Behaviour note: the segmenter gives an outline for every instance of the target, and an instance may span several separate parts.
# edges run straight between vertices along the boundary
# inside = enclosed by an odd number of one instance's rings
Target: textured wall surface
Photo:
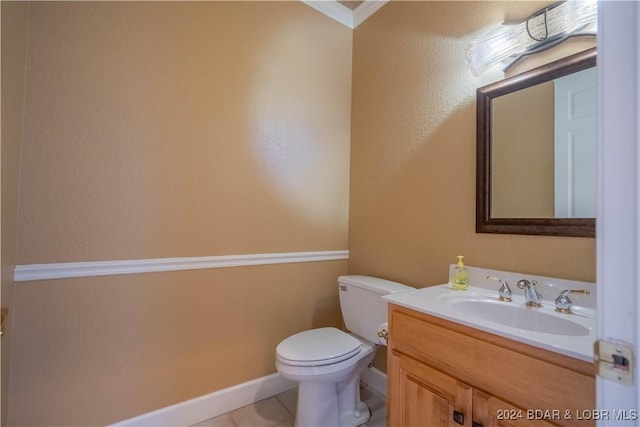
[[[347,249],[352,31],[300,2],[45,2],[31,4],[18,242],[18,264],[185,257]],[[287,335],[313,327],[341,324],[335,278],[347,272],[346,260],[309,263],[22,282],[17,285],[9,419],[11,425],[105,425],[273,373],[275,345]]]
[[[491,215],[495,218],[549,218],[554,216],[554,83],[551,81],[492,99],[492,133],[491,137],[492,157],[492,184]]]
[[[351,250],[351,260],[25,282],[16,285],[9,418],[10,425],[105,425],[273,373],[274,348],[286,335],[313,327],[341,324],[335,278],[345,273],[377,275],[419,287],[445,282],[449,263],[463,253],[469,265],[591,281],[595,278],[595,243],[593,239],[475,234],[475,89],[503,77],[495,72],[474,78],[463,61],[468,36],[485,26],[528,15],[543,4],[527,2],[443,2],[389,2],[353,32],[300,2],[34,3],[30,5],[23,148],[17,233],[17,264],[135,259],[345,249]],[[552,51],[542,61],[570,52]],[[542,59],[518,65],[518,72]]]
[[[352,142],[349,244],[351,253],[350,273],[377,275],[419,287],[447,282],[448,265],[461,253],[469,265],[589,281],[595,281],[595,239],[483,234],[475,233],[476,89],[503,77],[501,72],[489,72],[478,78],[473,76],[465,63],[465,49],[472,34],[484,28],[517,17],[526,17],[541,5],[528,2],[391,2],[354,30]],[[558,52],[550,51],[544,58],[553,60]],[[532,63],[519,64],[520,72],[528,65]]]
[[[287,251],[346,247],[350,113],[351,47],[349,30],[304,5],[285,2],[263,3],[66,3],[39,3],[31,12],[21,209],[18,254],[20,264]]]

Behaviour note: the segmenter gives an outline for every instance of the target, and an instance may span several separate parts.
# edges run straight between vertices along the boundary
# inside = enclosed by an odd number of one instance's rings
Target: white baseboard
[[[365,369],[361,375],[361,381],[367,385],[371,389],[384,396],[386,396],[387,392],[386,390],[387,378],[386,374],[374,367]]]
[[[192,425],[289,390],[296,387],[297,383],[282,378],[278,373],[266,376],[176,404],[112,424],[108,427],[145,427],[178,426]],[[361,374],[361,380],[370,388],[386,397],[386,374],[375,368],[368,368]]]
[[[294,388],[298,385],[281,377],[277,372],[270,375],[250,381],[154,411],[112,424],[110,427],[149,427],[172,426],[183,426],[192,425],[264,399]]]

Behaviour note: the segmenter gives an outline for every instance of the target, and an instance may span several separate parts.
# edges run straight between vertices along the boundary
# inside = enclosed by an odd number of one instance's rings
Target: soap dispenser
[[[469,286],[468,273],[464,265],[463,260],[464,256],[457,256],[458,260],[456,265],[453,271],[451,279],[451,286],[453,290],[467,290]]]

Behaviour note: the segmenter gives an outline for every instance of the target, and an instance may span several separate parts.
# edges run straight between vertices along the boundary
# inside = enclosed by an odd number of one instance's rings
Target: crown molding
[[[353,11],[334,0],[300,0],[305,4],[313,8],[348,27],[354,29],[372,15],[390,0],[366,0]]]
[[[302,2],[318,11],[352,29],[354,28],[353,23],[353,12],[348,8],[333,0],[302,0]]]
[[[353,27],[351,28],[356,28],[358,26],[386,4],[390,0],[367,0],[359,6],[353,13]]]

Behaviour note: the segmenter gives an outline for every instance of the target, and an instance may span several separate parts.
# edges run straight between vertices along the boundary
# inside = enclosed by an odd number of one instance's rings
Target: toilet
[[[377,347],[382,344],[378,336],[378,331],[387,319],[387,303],[380,296],[415,289],[399,283],[369,276],[349,275],[338,277],[339,297],[341,310],[348,333],[332,327],[313,329],[295,334],[283,340],[276,348],[276,368],[284,378],[298,382],[298,395],[295,427],[353,427],[366,423],[370,417],[370,410],[360,399],[359,386],[360,374],[373,360]]]

